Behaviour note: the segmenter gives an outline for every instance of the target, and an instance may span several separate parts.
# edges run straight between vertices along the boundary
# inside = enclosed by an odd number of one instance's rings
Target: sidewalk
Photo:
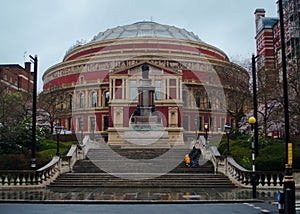
[[[161,214],[170,213],[174,214],[191,213],[227,214],[238,213],[248,214],[259,213],[278,213],[276,207],[272,205],[265,203],[233,203],[195,204],[190,204],[184,203],[186,204],[87,204],[19,204],[0,204],[0,209],[2,214],[11,213],[34,214],[48,214],[52,213],[75,214],[87,213],[91,214],[96,213],[115,214],[126,213],[124,214],[150,213]]]
[[[21,202],[40,201],[44,202],[49,201],[64,201],[68,202],[75,201],[105,202],[110,201],[128,201],[158,202],[187,201],[202,201],[206,202],[215,201],[235,201],[252,200],[252,189],[246,189],[237,188],[233,189],[217,189],[213,188],[193,189],[183,189],[175,188],[171,189],[163,188],[150,189],[142,188],[144,189],[132,188],[79,188],[46,188],[44,189],[15,189],[8,190],[2,189],[0,195],[0,202],[5,202],[14,201]],[[257,199],[268,202],[273,202],[277,200],[277,190],[266,190],[268,191],[258,190],[257,193]],[[299,192],[296,192],[296,199],[300,201],[300,196]]]

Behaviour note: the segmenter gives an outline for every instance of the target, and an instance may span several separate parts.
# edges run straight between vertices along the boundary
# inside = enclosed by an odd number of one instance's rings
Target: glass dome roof
[[[98,35],[94,37],[92,41],[100,41],[114,39],[124,38],[143,37],[153,37],[172,38],[202,42],[197,35],[184,29],[182,29],[172,26],[159,24],[155,22],[145,21],[137,22],[132,24],[121,26],[116,27],[99,33]]]

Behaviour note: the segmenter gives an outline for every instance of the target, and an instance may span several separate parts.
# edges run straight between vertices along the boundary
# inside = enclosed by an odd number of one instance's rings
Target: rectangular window
[[[198,125],[198,129],[199,131],[203,131],[203,124],[202,126],[203,122],[203,118],[199,116],[198,119],[199,124]]]
[[[69,110],[72,110],[73,96],[71,95],[69,95]]]
[[[95,122],[95,117],[90,117],[90,132],[94,132],[95,130],[95,124],[96,120]]]
[[[94,92],[92,94],[92,107],[96,107],[97,105],[97,94],[98,93]]]
[[[169,99],[177,99],[177,93],[176,95],[177,88],[176,79],[170,79],[169,82]]]
[[[122,99],[122,89],[123,91],[122,86],[122,81],[123,83],[122,79],[116,79],[115,84],[115,99]]]
[[[84,95],[81,93],[79,96],[79,107],[82,108],[84,107]]]
[[[189,130],[189,117],[187,116],[183,116],[183,126],[184,130]]]
[[[83,122],[83,118],[78,118],[78,131],[83,131],[84,126]]]
[[[136,100],[137,96],[137,81],[135,80],[130,80],[130,100]]]
[[[80,78],[80,83],[83,83],[84,81],[84,77],[82,75]]]
[[[211,117],[210,120],[210,129],[211,131],[215,131],[215,118]]]
[[[155,83],[155,99],[157,100],[161,100],[162,98],[162,92],[161,94],[162,88],[162,81],[160,80],[156,80]]]
[[[68,118],[67,121],[67,130],[71,130],[72,124],[72,118]]]
[[[225,118],[221,118],[221,131],[224,131],[225,125]]]
[[[103,131],[107,130],[108,129],[109,121],[109,117],[108,116],[104,116],[103,119]]]

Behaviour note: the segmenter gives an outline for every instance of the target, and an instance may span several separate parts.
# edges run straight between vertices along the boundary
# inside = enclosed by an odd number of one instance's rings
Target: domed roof
[[[101,41],[105,40],[125,38],[142,37],[153,37],[172,38],[202,42],[197,35],[184,29],[182,29],[172,26],[159,24],[155,22],[149,21],[143,21],[141,22],[137,22],[132,24],[121,26],[116,27],[99,33],[98,35],[94,37],[92,41]]]

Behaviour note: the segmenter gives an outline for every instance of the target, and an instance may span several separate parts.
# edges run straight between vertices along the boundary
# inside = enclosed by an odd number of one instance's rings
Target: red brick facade
[[[1,92],[14,93],[18,91],[23,92],[27,92],[32,93],[33,85],[33,75],[31,74],[30,67],[30,63],[28,62],[29,63],[25,63],[25,68],[21,67],[20,65],[14,64],[0,65],[0,88]]]

